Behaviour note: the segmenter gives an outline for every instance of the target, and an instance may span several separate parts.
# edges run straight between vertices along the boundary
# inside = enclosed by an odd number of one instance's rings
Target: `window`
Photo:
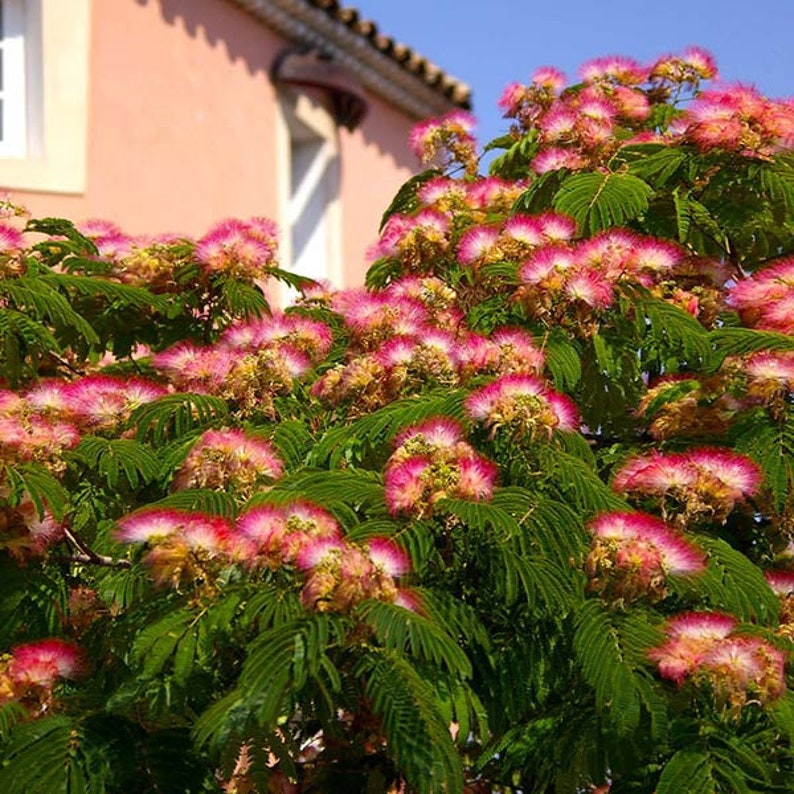
[[[30,126],[28,118],[29,108],[28,92],[29,84],[28,74],[32,71],[26,67],[26,55],[35,45],[27,31],[25,0],[0,0],[0,157],[24,157],[28,150],[28,133]]]
[[[0,0],[0,189],[66,193],[82,193],[85,189],[86,179],[91,0]]]
[[[296,96],[284,97],[282,104],[285,126],[284,138],[289,154],[284,160],[288,171],[284,178],[283,218],[284,238],[282,242],[283,266],[288,270],[316,280],[338,281],[341,268],[341,238],[339,199],[339,169],[338,138],[336,124],[327,109],[304,93]]]

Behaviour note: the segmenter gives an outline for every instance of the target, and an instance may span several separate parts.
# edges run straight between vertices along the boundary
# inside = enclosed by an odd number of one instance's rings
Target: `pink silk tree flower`
[[[501,376],[470,394],[464,404],[468,416],[496,432],[503,427],[509,428],[520,437],[534,438],[538,434],[550,437],[553,431],[576,432],[580,422],[577,408],[571,399],[548,386],[540,378],[527,374],[509,374]]]
[[[11,653],[11,658],[7,668],[7,674],[15,684],[40,686],[48,688],[55,684],[58,678],[77,679],[86,672],[86,659],[81,649],[72,643],[58,639],[46,639],[15,647]]]

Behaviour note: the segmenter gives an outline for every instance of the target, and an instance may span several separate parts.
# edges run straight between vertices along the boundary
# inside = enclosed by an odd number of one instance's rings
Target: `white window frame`
[[[341,287],[342,267],[342,244],[339,141],[337,125],[327,109],[307,93],[286,89],[279,95],[280,121],[279,147],[284,156],[279,158],[280,175],[281,266],[285,269],[319,281],[326,281]],[[281,299],[284,304],[294,298],[294,290],[282,289]],[[320,227],[312,225],[313,219]]]
[[[6,148],[0,148],[0,191],[13,190],[49,193],[83,194],[86,187],[89,93],[90,28],[92,0],[3,0],[4,10],[12,10],[12,19],[23,19],[24,77],[15,77],[15,102],[24,104],[24,133],[15,132],[13,146],[10,139]]]

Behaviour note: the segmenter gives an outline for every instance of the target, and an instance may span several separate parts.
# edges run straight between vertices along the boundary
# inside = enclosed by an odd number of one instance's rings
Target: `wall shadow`
[[[286,48],[291,43],[269,28],[250,12],[238,6],[231,0],[132,0],[141,7],[156,6],[164,22],[170,26],[181,27],[191,38],[202,39],[214,48],[222,47],[231,63],[242,61],[250,75],[270,81],[270,72],[274,56],[281,50],[278,41]],[[406,143],[400,152],[391,147],[385,149],[379,130],[383,125],[371,118],[366,118],[355,134],[361,134],[367,146],[375,146],[381,154],[391,159],[395,166],[416,171],[417,164]],[[262,38],[264,30],[269,32],[269,43],[276,43],[276,54],[271,46],[266,46]],[[369,114],[378,112],[377,105],[385,101],[378,98],[370,104]],[[400,114],[399,110],[395,108],[391,111]]]

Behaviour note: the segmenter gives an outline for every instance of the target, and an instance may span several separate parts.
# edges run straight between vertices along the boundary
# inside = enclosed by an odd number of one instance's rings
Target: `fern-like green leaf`
[[[622,225],[637,217],[647,210],[653,190],[647,183],[638,177],[628,173],[578,173],[565,178],[553,200],[553,208],[574,218],[581,232],[587,236],[606,228]]]
[[[144,595],[150,591],[151,581],[148,570],[143,565],[137,565],[129,569],[106,569],[97,573],[98,581],[98,593],[101,600],[116,610],[126,610],[143,599]]]
[[[756,176],[764,192],[769,198],[771,207],[780,207],[784,213],[783,217],[791,218],[794,214],[794,165],[782,158],[774,164],[763,164],[758,170]]]
[[[114,303],[115,307],[120,308],[128,306],[145,310],[149,309],[164,313],[168,308],[168,300],[163,296],[154,294],[143,288],[120,283],[99,277],[70,273],[58,273],[50,272],[45,275],[46,283],[83,296],[92,297],[101,296]]]
[[[579,383],[582,373],[580,357],[581,353],[566,334],[559,332],[553,332],[544,340],[543,349],[545,356],[545,364],[551,374],[556,388],[563,390],[572,390]]]
[[[94,773],[97,767],[92,758],[92,748],[87,745],[79,726],[64,714],[44,717],[21,726],[13,731],[10,741],[4,749],[0,769],[0,789],[7,794],[101,794],[106,790],[101,776]]]
[[[642,179],[657,189],[662,187],[670,182],[672,178],[678,174],[680,168],[689,156],[682,147],[674,147],[663,144],[636,144],[623,147],[620,151],[620,157],[629,164],[629,173]]]
[[[638,293],[632,303],[640,329],[643,324],[655,342],[669,351],[682,354],[683,360],[691,366],[707,359],[712,351],[708,334],[702,325],[687,312],[674,304],[647,295]]]
[[[332,469],[341,463],[360,462],[368,451],[388,443],[400,430],[433,416],[442,415],[458,419],[463,417],[462,401],[464,396],[462,391],[457,390],[450,393],[417,396],[396,401],[344,426],[331,429],[320,439],[309,458],[308,465],[321,465],[327,462]]]
[[[778,333],[738,327],[734,328],[717,328],[709,334],[709,339],[721,357],[734,356],[744,355],[763,350],[777,351],[794,350],[794,337]]]
[[[380,473],[353,468],[341,470],[316,470],[302,471],[282,479],[268,492],[253,496],[246,507],[252,507],[260,503],[286,502],[300,498],[315,501],[332,509],[338,504],[366,506],[369,511],[385,513],[385,505],[382,478]]]
[[[304,423],[298,420],[286,420],[279,423],[274,430],[273,439],[288,468],[295,468],[304,462],[309,452],[313,448],[315,441],[312,434]]]
[[[747,454],[758,463],[764,474],[763,484],[771,494],[774,507],[778,510],[783,510],[790,497],[794,476],[794,415],[790,412],[782,422],[776,422],[763,410],[750,413],[737,421],[731,429],[731,436],[736,450]]]
[[[317,284],[316,280],[295,273],[278,268],[268,268],[267,275],[286,284],[299,292],[309,289]],[[268,308],[264,313],[270,313]]]
[[[590,536],[585,529],[583,520],[568,504],[544,495],[539,499],[537,494],[521,488],[502,488],[497,490],[494,496],[494,503],[509,511],[516,517],[528,544],[536,549],[542,559],[552,560],[561,569],[570,565],[572,561],[583,559],[590,542]]]
[[[390,603],[370,600],[362,603],[358,610],[363,621],[371,627],[378,642],[385,648],[395,651],[401,655],[413,656],[440,666],[444,666],[452,673],[467,678],[472,674],[471,663],[463,651],[432,619]]]
[[[40,322],[19,311],[0,307],[0,366],[12,388],[17,388],[22,381],[38,375],[30,359],[45,354],[58,355],[61,351],[61,346],[49,329]]]
[[[195,614],[191,610],[183,608],[171,612],[150,624],[138,634],[133,645],[133,655],[141,669],[140,675],[145,678],[154,678],[160,676],[169,663],[173,664],[175,655],[181,653],[180,673],[184,673],[187,666],[192,664],[196,648]],[[190,656],[189,662],[186,658],[186,654]]]
[[[116,488],[122,472],[130,487],[134,489],[155,479],[159,472],[159,464],[153,452],[142,443],[129,439],[107,439],[95,436],[86,436],[80,441],[73,454],[82,458],[90,468],[95,469],[107,482],[109,488]]]
[[[49,329],[40,322],[19,311],[3,307],[0,311],[0,337],[7,337],[15,334],[27,347],[45,351],[60,352],[60,345]]]
[[[247,319],[255,319],[270,314],[270,307],[268,302],[261,290],[255,286],[230,278],[224,278],[221,283],[221,294],[232,317]],[[272,271],[268,271],[272,275],[276,274]]]
[[[640,687],[637,682],[639,675],[627,659],[627,650],[624,646],[624,640],[610,614],[599,600],[588,600],[580,609],[577,615],[577,624],[573,647],[585,678],[595,691],[597,710],[613,723],[619,734],[627,734],[636,729],[640,721],[642,701]],[[643,638],[639,637],[634,641],[635,646],[643,646]],[[621,626],[627,633],[631,633],[632,625]]]
[[[100,340],[90,323],[73,309],[67,298],[42,278],[24,278],[22,279],[10,279],[0,282],[0,292],[18,309],[31,312],[38,321],[48,323],[57,328],[73,328],[90,344],[98,344]]]
[[[329,670],[335,671],[325,652],[333,636],[333,616],[321,614],[304,616],[286,624],[277,624],[272,628],[264,631],[249,645],[247,655],[240,677],[240,683],[244,690],[258,696],[257,717],[262,726],[275,726],[277,719],[285,713],[289,696],[301,690],[309,677],[316,678],[321,677],[330,684]],[[331,672],[331,679],[338,678]]]
[[[356,674],[366,679],[366,693],[376,714],[380,717],[386,737],[397,764],[404,772],[410,786],[420,794],[463,794],[463,773],[460,757],[450,735],[447,721],[439,706],[431,684],[422,678],[409,662],[393,651],[384,650],[378,653],[372,653],[357,667]]]
[[[93,241],[78,231],[73,222],[62,218],[45,217],[47,218],[29,219],[24,230],[52,236],[58,238],[62,237],[75,244],[81,252],[92,255],[98,255],[98,249]],[[59,241],[46,241],[44,245]]]
[[[57,520],[61,520],[66,514],[70,507],[70,495],[57,479],[44,467],[34,463],[22,464],[15,466],[0,463],[0,471],[4,473],[0,480],[4,480],[7,490],[4,496],[11,504],[18,504],[26,495],[31,499],[40,517],[48,510]]]
[[[588,517],[602,511],[626,509],[627,503],[598,477],[592,466],[585,462],[581,458],[558,449],[549,449],[544,455],[544,461],[548,472],[553,478],[552,485],[567,502]]]
[[[253,703],[251,698],[241,689],[234,689],[220,698],[205,710],[196,720],[193,726],[193,734],[196,745],[200,748],[210,745],[217,751],[228,743],[231,734],[236,727],[244,731],[251,717]]]
[[[497,497],[492,503],[478,503],[460,500],[443,500],[438,503],[439,510],[446,510],[459,518],[469,527],[479,529],[482,536],[489,539],[480,555],[480,563],[490,567],[493,573],[493,586],[508,603],[513,603],[521,591],[531,604],[541,602],[563,615],[572,605],[572,586],[569,562],[565,562],[564,567],[558,567],[552,559],[533,555],[531,546],[518,522],[501,504]]]
[[[382,231],[390,217],[395,214],[413,213],[418,207],[417,191],[428,181],[441,175],[440,169],[428,169],[408,179],[400,188],[392,201],[382,216],[378,231]],[[382,286],[367,283],[368,287]]]
[[[137,437],[140,442],[150,438],[155,446],[163,444],[169,437],[180,437],[208,424],[219,421],[228,415],[228,407],[223,399],[209,395],[184,393],[170,394],[140,406],[133,411],[129,419],[129,426],[137,428]]]
[[[201,512],[224,517],[230,519],[235,517],[237,513],[237,505],[233,495],[225,492],[207,489],[183,489],[175,492],[149,505],[153,507],[169,507],[183,510]]]
[[[712,607],[723,609],[748,622],[759,622],[765,625],[777,625],[779,606],[778,598],[767,584],[762,571],[743,554],[733,548],[722,539],[699,536],[696,542],[708,552],[709,562],[707,570],[692,581],[682,580],[675,583],[674,587],[683,593],[687,592],[704,594]]]
[[[517,199],[512,209],[512,213],[519,213],[534,214],[547,210],[559,188],[560,184],[568,177],[570,172],[566,169],[560,169],[542,174],[532,180],[528,188]],[[530,148],[536,148],[530,139]],[[492,174],[497,172],[493,169]]]
[[[794,692],[787,690],[783,695],[767,707],[770,715],[776,726],[782,733],[785,737],[789,747],[794,747]]]
[[[689,749],[678,751],[667,763],[662,771],[656,790],[656,794],[704,794],[717,794],[719,790],[714,779],[712,765],[708,756],[698,750]]]

